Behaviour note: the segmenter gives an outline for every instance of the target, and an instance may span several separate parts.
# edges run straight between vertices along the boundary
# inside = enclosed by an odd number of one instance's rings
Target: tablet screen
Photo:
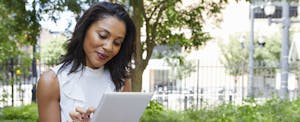
[[[105,93],[102,98],[95,113],[94,113],[92,118],[92,122],[138,122],[143,113],[145,109],[149,103],[153,95],[153,93],[132,92],[108,92],[110,93]]]

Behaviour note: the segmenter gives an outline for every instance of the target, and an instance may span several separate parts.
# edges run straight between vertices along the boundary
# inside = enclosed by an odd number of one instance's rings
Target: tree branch
[[[146,43],[149,44],[154,43],[154,38],[155,40],[157,33],[156,35],[156,31],[159,21],[159,19],[161,19],[163,11],[166,10],[168,5],[167,4],[163,4],[159,11],[155,21],[153,24],[151,31],[152,38],[147,40],[150,41]]]
[[[152,55],[154,47],[155,47],[155,43],[152,43],[154,41],[152,38],[151,40],[147,37],[146,41],[151,42],[151,43],[147,43],[147,49],[146,47],[147,55],[143,62],[143,68],[147,68],[146,67]]]
[[[150,17],[148,18],[146,15],[144,3],[142,3],[142,9],[141,7],[143,16],[144,17],[146,22],[149,21]]]
[[[156,44],[155,45],[154,39],[155,39],[157,34],[156,33],[156,29],[159,22],[159,18],[160,20],[162,16],[164,11],[166,10],[168,5],[163,3],[166,1],[162,1],[161,4],[158,5],[151,14],[151,15],[148,22],[146,22],[146,35],[147,33],[146,42],[146,47],[147,55],[143,62],[143,67],[146,67],[150,59],[153,52],[153,50]],[[153,15],[154,12],[155,14],[156,9],[157,9],[160,8],[158,12],[158,14],[155,21],[154,22],[152,26],[151,27],[149,20],[150,22],[150,20]],[[151,36],[148,34],[150,34],[149,31],[150,27],[151,29]]]
[[[146,28],[146,38],[149,38],[150,37],[149,33],[150,21],[151,18],[148,18],[146,14],[144,3],[142,3],[142,5],[141,10],[143,11],[141,11],[143,16],[145,20]],[[143,48],[142,50],[144,50]]]
[[[166,1],[167,0],[164,0],[162,1],[158,4],[155,6],[154,5],[154,9],[150,15],[149,18],[152,18],[154,14],[160,6],[164,4]]]

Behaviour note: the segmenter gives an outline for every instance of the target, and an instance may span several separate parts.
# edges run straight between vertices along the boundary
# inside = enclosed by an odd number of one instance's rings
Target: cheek
[[[90,39],[86,38],[84,41],[84,46],[83,44],[85,52],[89,52],[93,50],[93,49],[97,47],[97,44],[95,40]]]
[[[86,53],[88,48],[87,47],[86,41],[84,39],[83,46],[84,52]]]
[[[96,33],[92,31],[88,31],[85,36],[84,40],[84,44],[85,42],[87,46],[91,46],[95,45],[97,40],[98,40],[99,37],[98,37],[97,33]]]
[[[84,40],[84,45],[83,46],[85,54],[86,53],[90,52],[91,48],[91,44],[88,42],[90,41]]]

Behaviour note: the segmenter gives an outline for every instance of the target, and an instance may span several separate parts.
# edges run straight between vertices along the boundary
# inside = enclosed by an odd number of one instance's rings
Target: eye
[[[107,34],[102,33],[98,33],[99,38],[102,39],[106,39],[107,38]]]
[[[123,45],[122,44],[122,41],[120,41],[116,40],[115,42],[114,40],[114,45],[119,46]]]

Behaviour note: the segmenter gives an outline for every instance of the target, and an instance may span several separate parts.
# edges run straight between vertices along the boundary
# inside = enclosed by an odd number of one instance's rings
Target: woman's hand
[[[95,112],[95,108],[91,107],[90,107],[87,109],[82,108],[80,107],[76,107],[75,111],[69,113],[70,116],[72,120],[68,122],[88,122],[90,121],[90,117],[91,113],[94,113]]]

